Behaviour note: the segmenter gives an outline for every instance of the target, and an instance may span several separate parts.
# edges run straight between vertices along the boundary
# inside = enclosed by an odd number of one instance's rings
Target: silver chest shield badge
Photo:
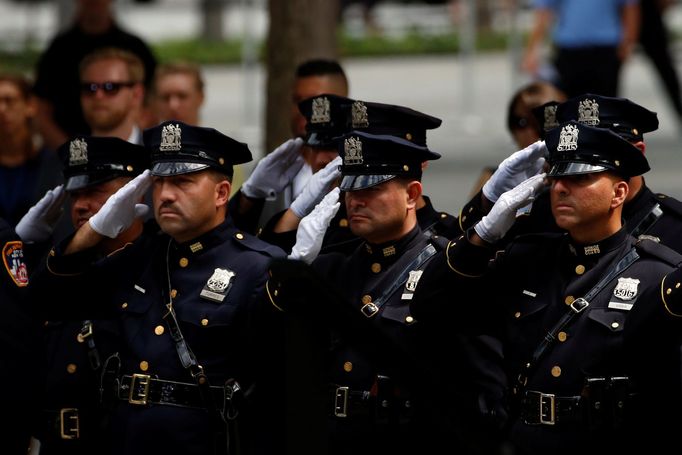
[[[226,296],[230,289],[236,273],[227,269],[216,268],[213,274],[209,279],[199,295],[204,298],[218,302],[222,302]]]
[[[405,290],[401,296],[401,300],[411,300],[415,291],[416,291],[417,285],[423,273],[423,270],[413,270],[409,272],[409,276],[405,284]]]
[[[618,283],[614,290],[614,296],[623,300],[631,300],[637,295],[638,289],[639,279],[629,278],[618,278]]]

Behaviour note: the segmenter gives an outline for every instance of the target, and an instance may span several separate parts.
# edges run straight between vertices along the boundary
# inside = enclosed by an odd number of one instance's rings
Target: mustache
[[[177,213],[181,213],[178,207],[172,202],[164,202],[158,207],[158,211],[167,210],[172,211]]]

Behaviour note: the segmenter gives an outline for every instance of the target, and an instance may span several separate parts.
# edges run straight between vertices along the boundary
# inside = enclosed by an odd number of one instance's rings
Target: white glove
[[[22,240],[27,243],[45,241],[50,237],[59,218],[63,210],[63,204],[66,194],[63,189],[63,185],[59,185],[49,191],[24,215],[16,226],[15,231]]]
[[[273,151],[259,161],[249,177],[243,184],[240,191],[247,197],[256,199],[273,198],[285,188],[294,178],[304,164],[304,160],[302,156],[299,152],[304,139],[298,138],[288,140],[279,146]]]
[[[301,260],[309,264],[315,259],[321,250],[323,238],[327,228],[331,220],[337,212],[340,206],[339,197],[340,191],[338,187],[331,190],[314,209],[311,213],[303,218],[298,227],[296,237],[296,242],[287,258],[292,259]]]
[[[296,216],[302,218],[309,214],[327,193],[328,189],[332,182],[338,178],[341,174],[339,167],[342,163],[340,155],[326,165],[326,166],[311,177],[299,196],[293,202],[290,207]]]
[[[483,194],[490,202],[495,203],[502,193],[510,190],[529,178],[537,174],[542,171],[548,151],[544,141],[537,141],[529,146],[512,154],[500,163],[497,169],[482,188]]]
[[[494,243],[501,239],[507,233],[514,223],[518,209],[525,206],[532,201],[545,185],[544,181],[546,174],[542,173],[531,177],[512,189],[501,195],[488,214],[481,219],[474,227],[474,229],[481,239],[489,243]]]
[[[152,180],[149,169],[145,171],[133,179],[115,193],[109,197],[105,203],[96,214],[91,217],[88,222],[93,230],[100,234],[111,238],[115,238],[122,232],[132,225],[135,219],[139,217],[144,217],[150,210],[148,206],[139,202],[151,185]]]

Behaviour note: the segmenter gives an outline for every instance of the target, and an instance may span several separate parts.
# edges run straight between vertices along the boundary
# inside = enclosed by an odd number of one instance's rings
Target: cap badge
[[[312,106],[312,113],[310,121],[312,123],[323,123],[330,122],[331,118],[330,113],[330,103],[327,97],[323,97],[313,99]]]
[[[587,99],[579,102],[578,111],[579,116],[578,121],[583,124],[593,126],[599,125],[600,121],[599,116],[599,104],[594,100]]]
[[[362,148],[362,142],[358,138],[354,137],[348,137],[344,142],[344,150],[345,154],[344,159],[344,165],[357,165],[363,163]]]
[[[365,128],[369,126],[368,114],[366,105],[361,101],[355,101],[352,105],[352,128]]]
[[[639,279],[620,277],[622,278],[618,278],[618,283],[614,290],[614,296],[620,299],[625,300],[631,300],[637,295],[638,289]]]
[[[69,151],[70,152],[69,159],[69,165],[72,166],[80,165],[88,163],[87,144],[85,140],[81,138],[75,139],[70,142]]]
[[[200,294],[203,297],[213,301],[222,302],[230,289],[232,278],[236,275],[235,272],[226,269],[216,268],[213,274],[209,279]]]
[[[577,150],[577,144],[579,131],[577,127],[573,125],[567,125],[562,128],[560,133],[559,144],[557,147],[557,151],[572,151]]]
[[[177,124],[168,124],[163,127],[161,135],[161,143],[159,149],[162,151],[177,151],[181,150],[181,127]]]
[[[547,131],[554,128],[558,126],[558,123],[556,119],[556,115],[557,105],[551,106],[546,106],[544,110],[544,130]]]

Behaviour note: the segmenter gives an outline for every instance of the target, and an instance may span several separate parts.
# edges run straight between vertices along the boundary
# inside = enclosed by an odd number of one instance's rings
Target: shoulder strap
[[[361,307],[361,311],[365,316],[370,317],[376,315],[381,307],[385,302],[408,278],[410,271],[418,270],[430,258],[436,253],[436,248],[429,242],[421,251],[402,271],[398,277],[386,291],[374,302],[370,302],[365,304]]]
[[[519,391],[525,386],[527,379],[535,368],[540,359],[544,356],[555,343],[559,332],[563,330],[569,324],[589,306],[591,300],[610,282],[617,276],[623,272],[640,257],[634,247],[633,247],[592,289],[583,297],[577,299],[572,302],[567,311],[544,337],[534,351],[530,360],[524,364],[522,372],[518,375],[515,389]]]
[[[641,235],[646,233],[656,222],[662,215],[663,213],[659,203],[655,203],[647,214],[640,221],[637,226],[634,227],[630,233],[633,237],[637,238]]]

